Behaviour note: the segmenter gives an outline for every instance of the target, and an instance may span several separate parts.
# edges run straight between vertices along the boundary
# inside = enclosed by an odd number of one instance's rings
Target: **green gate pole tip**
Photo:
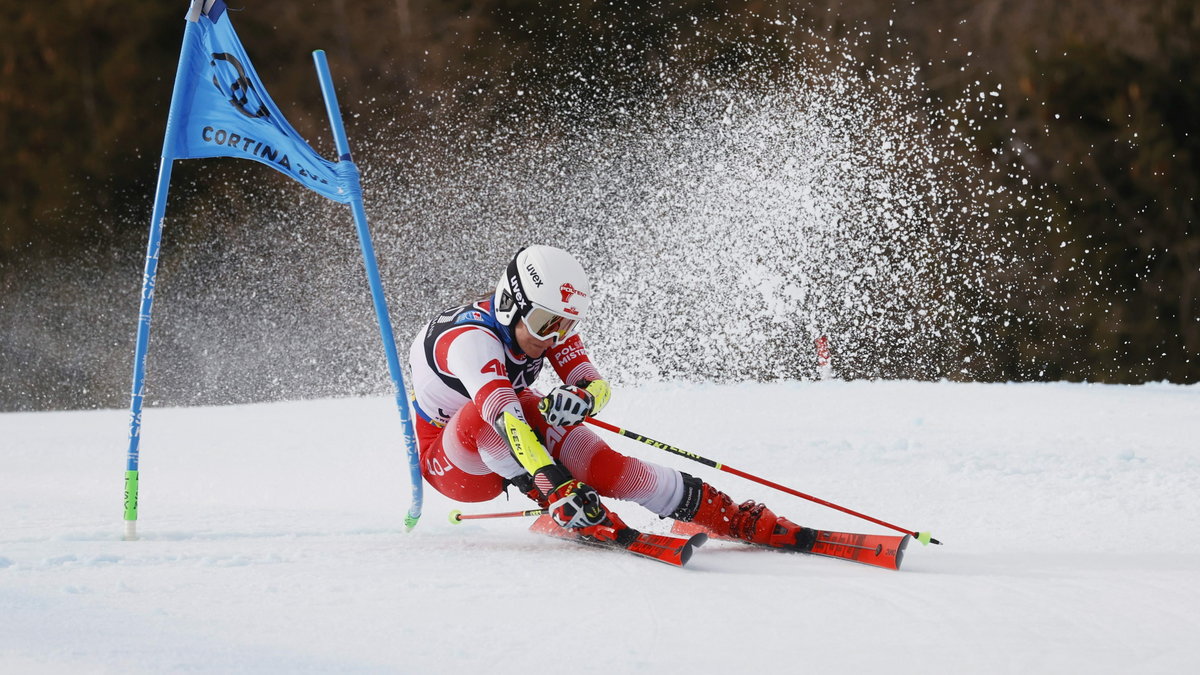
[[[456,509],[449,512],[449,519],[452,524],[457,524],[461,523],[461,518],[462,512]]]
[[[415,527],[419,519],[419,515],[415,517],[410,514],[405,516],[405,532],[411,532]]]
[[[123,540],[137,540],[136,527],[138,504],[138,470],[127,470],[125,474],[124,516],[125,526]]]

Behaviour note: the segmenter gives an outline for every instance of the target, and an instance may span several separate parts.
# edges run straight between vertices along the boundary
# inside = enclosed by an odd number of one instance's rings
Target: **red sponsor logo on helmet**
[[[561,285],[560,290],[562,297],[562,301],[565,305],[570,302],[573,296],[577,295],[581,297],[588,297],[585,293],[576,289],[568,282]]]

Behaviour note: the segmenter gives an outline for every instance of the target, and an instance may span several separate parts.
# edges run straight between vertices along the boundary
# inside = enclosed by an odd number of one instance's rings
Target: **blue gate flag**
[[[224,0],[207,0],[197,18],[187,22],[174,96],[184,98],[173,103],[164,150],[168,160],[215,157],[237,157],[261,162],[289,176],[303,185],[336,202],[349,204],[359,191],[356,178],[322,157],[294,130],[271,99],[251,63],[234,30]]]
[[[270,99],[233,30],[224,0],[190,0],[165,135],[148,238],[135,350],[130,407],[129,441],[125,475],[125,540],[137,539],[141,422],[150,331],[162,234],[173,164],[176,159],[215,157],[241,157],[267,164],[327,198],[350,206],[360,243],[366,273],[401,420],[412,482],[412,502],[405,518],[406,530],[412,530],[422,513],[423,481],[404,379],[365,212],[357,167],[352,158],[324,51],[312,53],[339,157],[336,164],[323,159],[296,133]]]

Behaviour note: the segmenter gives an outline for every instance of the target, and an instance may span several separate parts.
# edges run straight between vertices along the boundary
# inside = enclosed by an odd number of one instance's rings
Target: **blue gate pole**
[[[139,453],[141,420],[144,394],[145,374],[162,226],[172,170],[173,160],[164,154],[161,161],[156,194],[152,215],[145,262],[135,351],[130,410],[129,442],[125,476],[124,518],[125,522],[124,540],[137,540],[136,527],[138,503]]]
[[[350,186],[353,198],[350,203],[353,214],[388,366],[395,390],[395,398],[404,431],[406,452],[409,463],[412,487],[412,502],[405,519],[406,531],[412,531],[421,515],[423,484],[407,393],[395,343],[394,335],[384,294],[362,200],[358,169],[353,163],[324,50],[315,50],[313,54],[323,96],[334,135],[339,160],[337,164],[338,173]]]
[[[192,51],[191,47],[196,38],[197,22],[204,0],[193,0],[188,13],[166,127],[148,238],[140,305],[132,379],[128,447],[125,476],[124,505],[124,540],[137,540],[136,525],[138,514],[140,434],[144,395],[145,375],[159,252],[174,158],[171,149],[174,126],[184,99],[184,72]]]

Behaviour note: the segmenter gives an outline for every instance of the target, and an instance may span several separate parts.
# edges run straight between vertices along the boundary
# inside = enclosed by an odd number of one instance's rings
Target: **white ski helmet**
[[[494,314],[500,323],[512,329],[518,319],[523,321],[531,334],[540,340],[556,336],[560,341],[570,333],[578,321],[586,317],[590,307],[592,290],[588,278],[581,265],[572,255],[562,249],[543,245],[534,245],[520,249],[500,277],[493,300]]]

